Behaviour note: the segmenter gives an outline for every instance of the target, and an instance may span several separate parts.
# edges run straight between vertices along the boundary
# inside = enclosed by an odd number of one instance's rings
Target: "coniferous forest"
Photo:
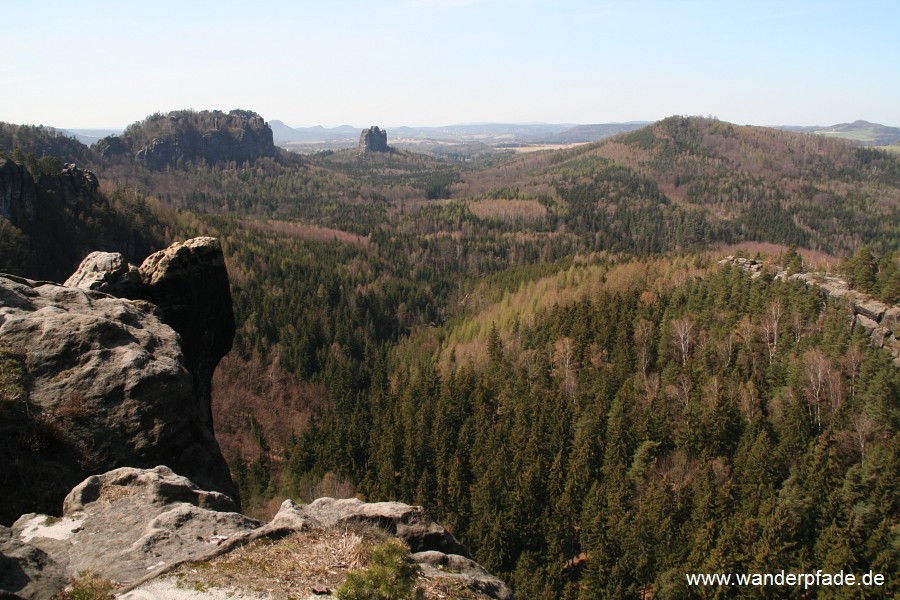
[[[843,277],[854,289],[891,308],[900,300],[900,158],[843,141],[690,117],[672,117],[640,130],[567,150],[482,156],[327,152],[303,157],[281,151],[242,162],[180,158],[165,168],[85,147],[47,130],[0,124],[1,155],[27,171],[36,183],[44,221],[0,218],[0,270],[33,278],[63,279],[90,250],[118,250],[132,261],[176,239],[209,234],[221,240],[232,284],[237,327],[235,347],[216,372],[214,399],[216,432],[246,506],[263,516],[287,496],[307,502],[322,494],[419,503],[470,549],[477,561],[512,584],[518,598],[800,597],[794,588],[688,588],[685,573],[882,572],[888,583],[879,589],[822,589],[818,597],[893,597],[900,593],[900,371],[896,358],[861,326],[848,302],[789,276],[800,271]],[[66,161],[96,172],[99,188],[69,199],[54,177]],[[719,259],[733,254],[761,260],[757,275]],[[139,122],[127,130],[132,139],[143,135]]]

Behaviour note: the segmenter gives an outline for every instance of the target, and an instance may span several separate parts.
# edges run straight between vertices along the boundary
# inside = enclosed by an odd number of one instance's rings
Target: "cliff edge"
[[[165,466],[148,469],[122,468],[85,479],[66,496],[61,519],[33,513],[25,514],[9,528],[0,527],[1,597],[36,599],[53,598],[70,581],[89,576],[105,583],[110,593],[131,600],[162,598],[235,598],[256,599],[331,596],[351,572],[367,568],[375,544],[396,538],[410,548],[406,560],[417,572],[417,586],[423,589],[422,599],[452,598],[513,600],[513,595],[504,583],[464,555],[466,550],[420,507],[394,502],[367,503],[354,499],[321,498],[305,506],[287,499],[270,523],[263,524],[238,513],[228,496],[203,490]]]
[[[151,255],[140,268],[127,264],[119,254],[92,253],[65,285],[0,274],[0,436],[6,443],[0,445],[0,485],[4,490],[0,504],[0,523],[9,523],[25,511],[57,512],[69,489],[86,477],[122,466],[150,467],[166,463],[209,489],[237,498],[228,468],[213,434],[210,404],[210,380],[218,360],[229,351],[235,332],[227,274],[219,244],[214,238],[196,238]]]

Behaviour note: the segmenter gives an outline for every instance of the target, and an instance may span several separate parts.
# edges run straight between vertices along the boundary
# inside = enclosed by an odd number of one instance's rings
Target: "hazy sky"
[[[41,2],[2,0],[0,18],[0,121],[78,128],[124,126],[153,113],[181,109],[249,109],[292,125],[438,125],[478,121],[586,123],[659,119],[673,114],[712,115],[734,123],[824,125],[862,119],[900,127],[900,3],[896,0],[797,1],[737,0],[359,0],[193,2],[189,0]]]

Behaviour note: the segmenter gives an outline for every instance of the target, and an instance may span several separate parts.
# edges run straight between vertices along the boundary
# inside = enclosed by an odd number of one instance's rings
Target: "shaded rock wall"
[[[114,207],[100,191],[98,179],[92,172],[68,163],[52,174],[41,174],[36,181],[25,165],[0,157],[0,271],[25,277],[61,281],[75,269],[80,259],[93,250],[116,250],[124,253],[133,261],[160,247],[162,226],[153,215],[147,212],[129,210],[135,205],[120,204]]]
[[[389,152],[389,147],[387,143],[387,134],[386,130],[382,130],[376,126],[362,130],[358,147],[360,154],[371,152]]]
[[[210,382],[217,363],[230,349],[235,331],[227,274],[219,244],[214,238],[195,238],[150,256],[139,269],[124,262],[120,255],[99,252],[89,256],[65,286],[0,274],[0,435],[7,443],[0,446],[0,484],[6,490],[0,502],[0,521],[5,523],[26,511],[58,512],[62,497],[83,477],[117,467],[169,464],[207,488],[236,497],[228,468],[214,436],[210,404]]]

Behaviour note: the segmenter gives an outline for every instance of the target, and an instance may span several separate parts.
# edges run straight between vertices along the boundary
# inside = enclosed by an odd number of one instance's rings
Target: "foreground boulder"
[[[211,410],[211,380],[218,362],[231,350],[235,334],[235,327],[229,281],[222,251],[217,238],[199,237],[172,245],[147,257],[139,267],[127,263],[121,253],[95,252],[87,256],[63,285],[104,292],[122,298],[148,301],[155,306],[157,316],[180,335],[185,365],[193,380],[196,399],[194,404],[196,421],[201,427],[194,434],[202,436],[213,433]]]
[[[467,555],[467,551],[455,538],[434,521],[422,507],[412,506],[397,502],[366,503],[355,498],[347,499],[321,498],[307,505],[298,505],[288,500],[283,503],[275,521],[285,518],[289,515],[328,527],[338,526],[354,523],[371,523],[379,526],[404,541],[413,552],[432,550],[447,554]]]
[[[0,597],[49,598],[61,588],[65,580],[87,571],[114,582],[125,598],[151,598],[160,585],[155,581],[188,563],[207,562],[263,537],[276,542],[293,532],[309,531],[313,539],[324,530],[363,524],[378,527],[408,542],[419,553],[412,555],[426,577],[451,577],[473,590],[497,599],[513,598],[507,586],[471,560],[442,550],[463,550],[461,546],[420,508],[392,502],[367,504],[358,500],[321,499],[304,506],[288,500],[270,523],[263,525],[236,512],[231,499],[220,493],[202,490],[192,482],[162,465],[152,469],[121,468],[85,479],[66,496],[62,518],[54,519],[41,514],[25,514],[15,522],[11,531],[0,529],[0,564],[27,564],[12,578],[0,579]]]
[[[202,559],[228,537],[259,527],[259,523],[236,512],[232,500],[221,493],[201,490],[188,479],[177,475],[165,466],[146,470],[126,467],[86,479],[66,497],[62,519],[58,520],[34,513],[23,515],[14,523],[12,530],[17,539],[43,551],[72,578],[87,570],[103,578],[125,583],[135,581],[158,567],[179,561]]]
[[[234,325],[227,275],[218,242],[211,238],[197,238],[150,256],[140,270],[125,263],[118,254],[91,254],[65,286],[0,274],[0,435],[7,443],[0,445],[0,482],[5,492],[0,502],[0,522],[8,523],[24,512],[35,510],[51,513],[57,511],[65,494],[84,477],[122,466],[148,467],[167,463],[207,488],[236,497],[230,474],[213,433],[210,403],[210,382],[217,363],[232,345]],[[120,293],[136,300],[115,297],[103,292]]]
[[[40,600],[51,600],[67,581],[62,568],[43,551],[18,539],[9,528],[0,526],[0,597],[6,598],[8,593],[14,597],[29,598]]]

